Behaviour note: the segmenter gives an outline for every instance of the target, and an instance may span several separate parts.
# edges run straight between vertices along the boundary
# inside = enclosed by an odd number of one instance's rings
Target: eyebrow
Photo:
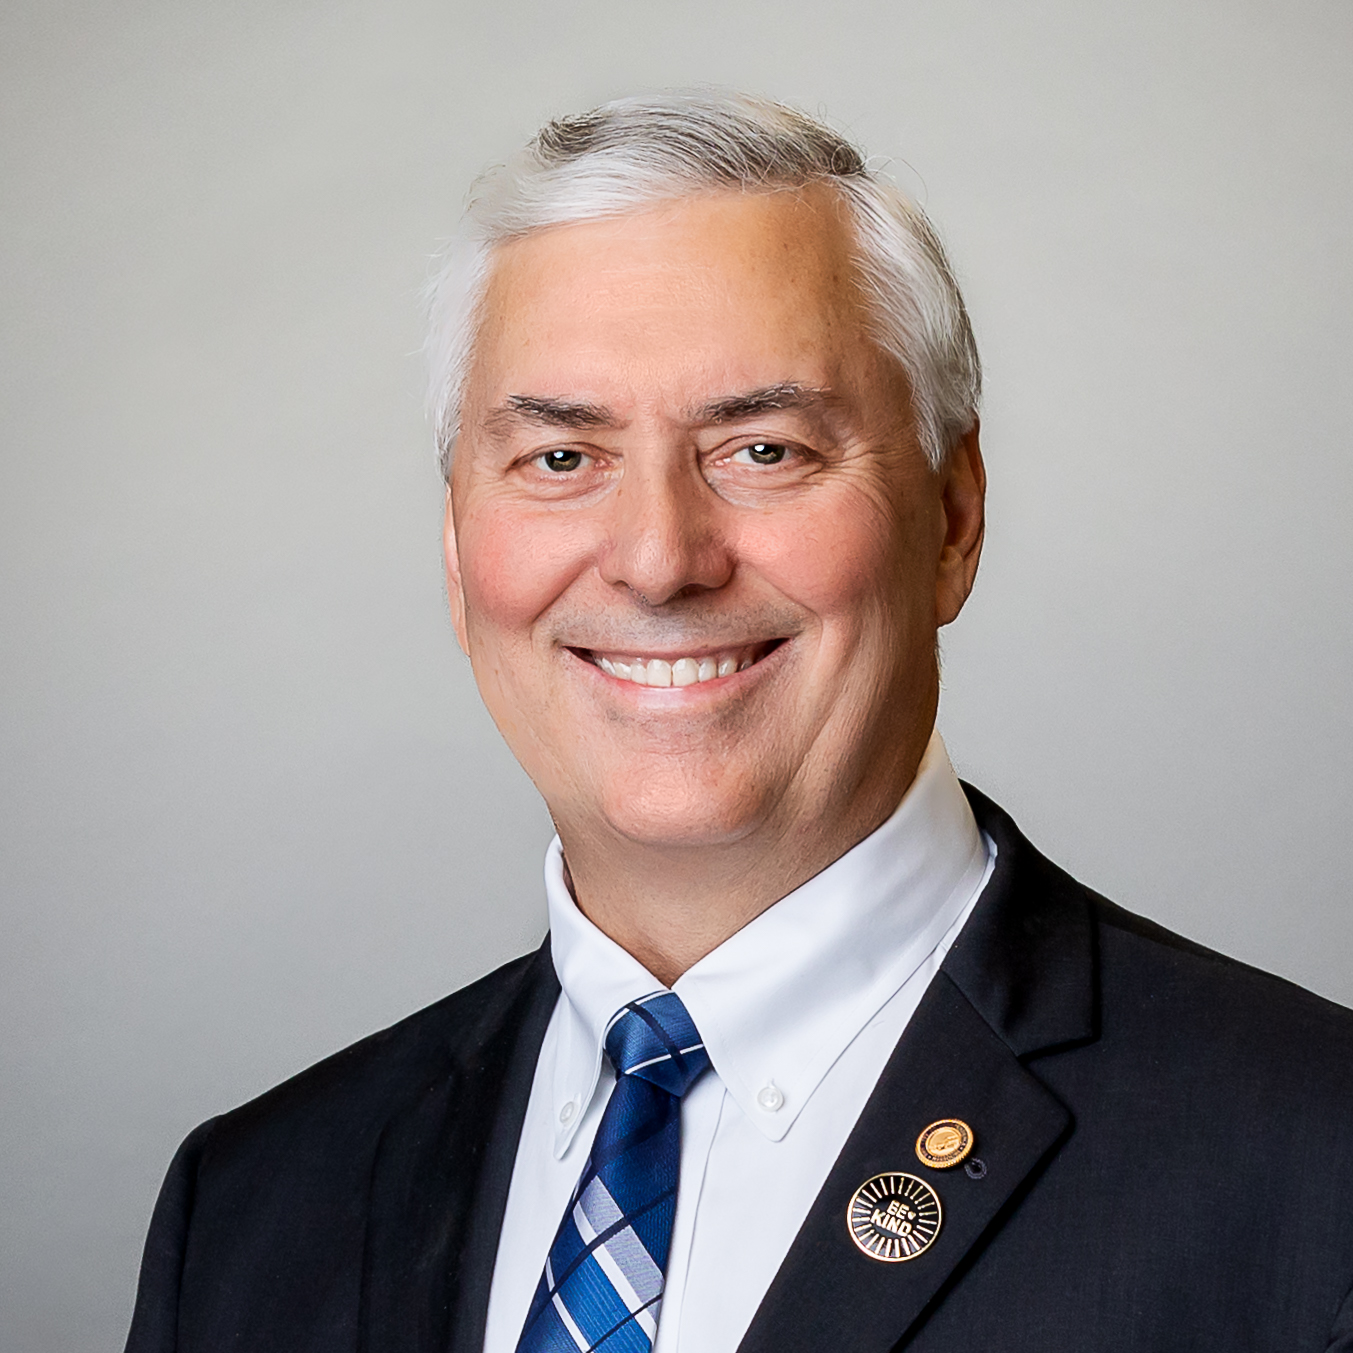
[[[550,427],[581,429],[604,427],[613,428],[621,425],[612,412],[605,407],[588,402],[546,397],[513,394],[506,397],[502,404],[488,414],[484,422],[495,429],[505,423],[521,420]]]
[[[706,425],[736,422],[773,412],[801,410],[821,412],[830,403],[830,393],[826,390],[804,385],[798,382],[782,382],[711,401],[698,410],[695,421]]]

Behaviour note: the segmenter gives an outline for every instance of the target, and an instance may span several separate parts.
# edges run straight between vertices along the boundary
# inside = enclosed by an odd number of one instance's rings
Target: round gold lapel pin
[[[866,1255],[881,1262],[897,1263],[913,1259],[928,1249],[939,1233],[942,1221],[940,1200],[932,1188],[917,1176],[899,1172],[885,1172],[872,1177],[856,1190],[847,1209],[847,1226],[853,1242]]]
[[[973,1132],[966,1123],[957,1119],[945,1119],[932,1123],[923,1130],[916,1142],[916,1154],[922,1163],[935,1169],[947,1169],[959,1164],[967,1158],[973,1146]]]

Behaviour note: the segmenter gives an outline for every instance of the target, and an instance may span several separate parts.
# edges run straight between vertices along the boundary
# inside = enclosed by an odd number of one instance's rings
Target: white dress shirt
[[[910,790],[892,816],[866,839],[739,931],[682,975],[674,985],[703,1038],[712,1066],[683,1099],[679,1191],[655,1353],[734,1353],[918,1003],[990,876],[995,845],[980,833],[939,735],[934,733]],[[547,849],[545,877],[554,964],[563,988],[541,1047],[514,1167],[490,1293],[484,1353],[514,1353],[546,1256],[585,1162],[615,1079],[602,1046],[606,1026],[623,1004],[663,988],[646,969],[583,916],[568,892],[558,838]],[[746,1243],[746,1216],[756,1215],[756,1244]]]

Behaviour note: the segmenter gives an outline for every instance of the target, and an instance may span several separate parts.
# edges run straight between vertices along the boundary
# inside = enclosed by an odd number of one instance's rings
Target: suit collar
[[[956,1283],[1073,1129],[1072,1114],[1026,1065],[1029,1058],[1095,1037],[1094,944],[1088,894],[1031,847],[1006,814],[974,790],[967,790],[979,823],[997,844],[996,866],[987,889],[923,999],[833,1168],[740,1346],[740,1353],[784,1353],[831,1348],[834,1353],[888,1353]],[[847,1208],[857,1187],[883,1172],[908,1173],[924,1180],[939,1197],[944,1220],[932,1246],[910,1261],[890,1264],[867,1257],[857,1248],[847,1229]],[[970,1123],[985,1174],[976,1179],[963,1168],[936,1172],[920,1163],[913,1148],[927,1124],[951,1116]]]
[[[947,957],[942,969],[1017,1057],[1091,1040],[1096,1035],[1096,994],[1093,923],[1086,889],[1039,853],[1023,835],[1009,815],[973,787],[964,786],[980,826],[997,844],[996,866],[982,898]]]
[[[442,1034],[444,1045],[433,1072],[404,1104],[394,1107],[377,1147],[371,1175],[361,1301],[360,1353],[480,1353],[500,1227],[538,1051],[559,991],[547,942],[505,982],[500,973],[481,984],[487,995],[480,1009]]]

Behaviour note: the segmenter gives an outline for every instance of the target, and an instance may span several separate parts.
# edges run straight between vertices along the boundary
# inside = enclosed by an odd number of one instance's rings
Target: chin
[[[704,848],[737,842],[749,835],[767,815],[768,807],[763,786],[750,786],[734,795],[685,784],[674,785],[657,781],[634,793],[617,795],[603,806],[604,815],[612,830],[634,844],[653,849]]]

